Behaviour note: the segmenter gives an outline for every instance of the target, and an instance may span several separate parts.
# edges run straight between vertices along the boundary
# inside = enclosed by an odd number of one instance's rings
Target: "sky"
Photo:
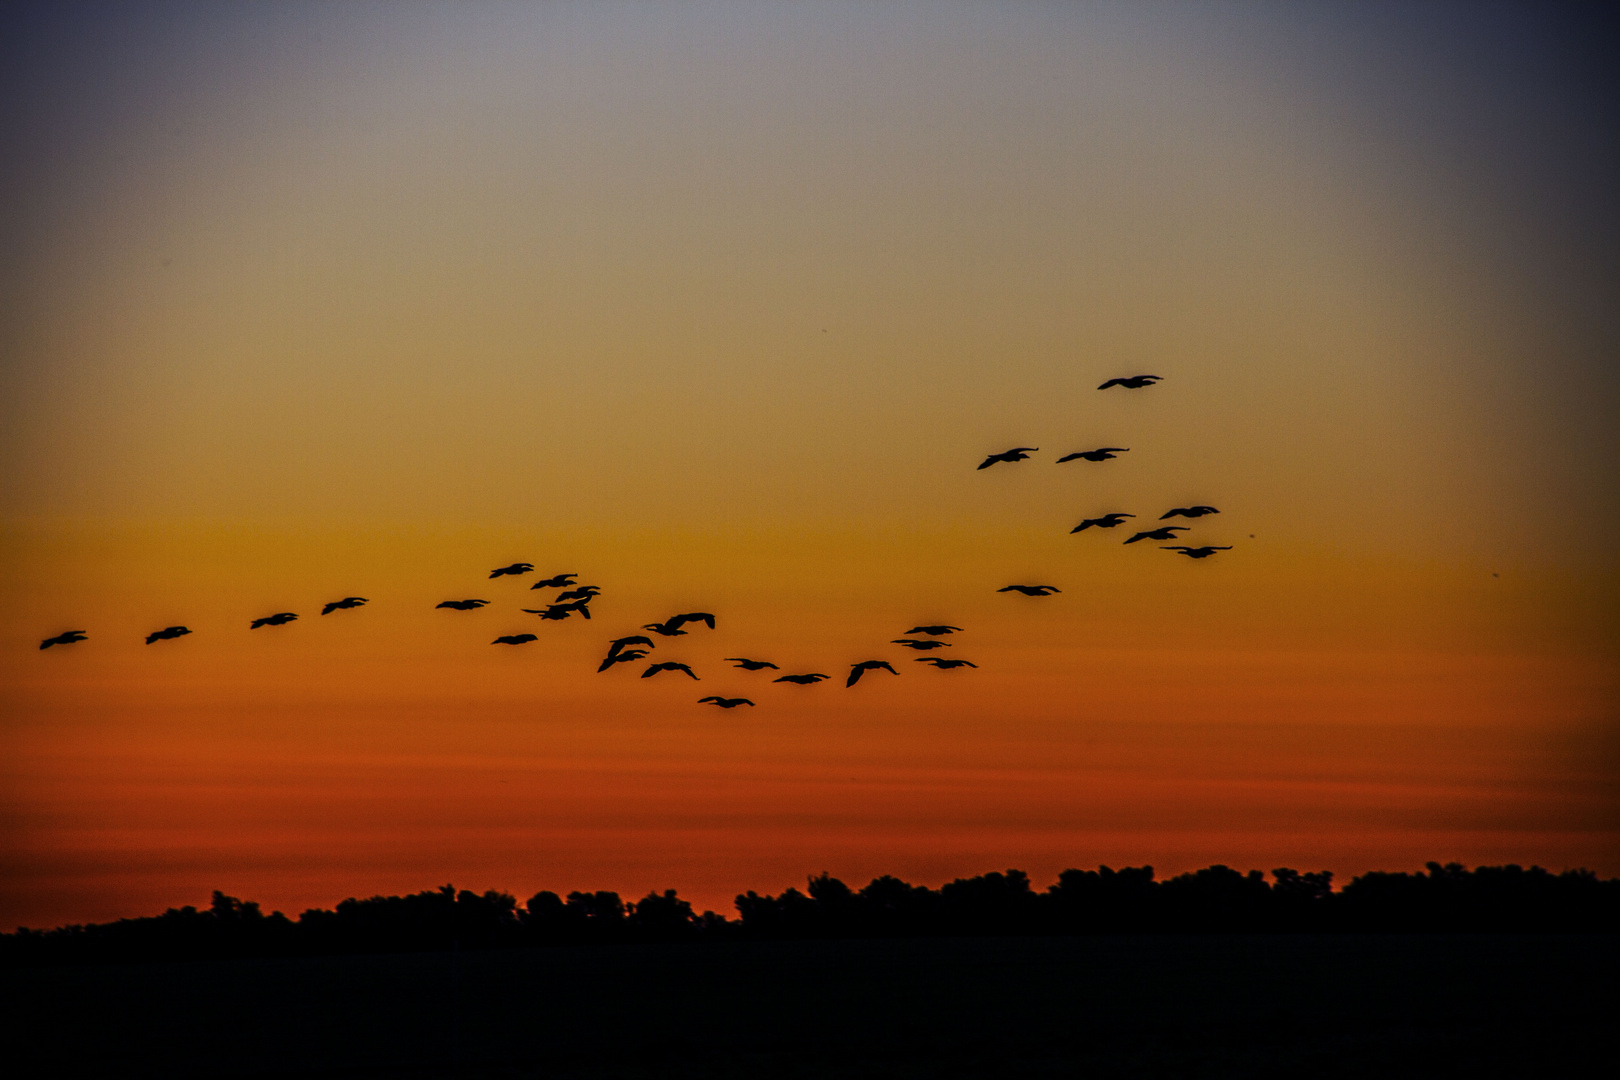
[[[927,884],[1017,866],[1043,884],[1069,865],[1396,870],[1439,860],[1620,871],[1620,436],[1620,123],[1613,18],[1598,4],[11,3],[0,19],[0,927],[98,921],[205,901],[214,888],[292,913],[352,896],[436,888],[664,890],[725,913],[742,889],[776,892],[824,870],[857,884],[884,872]],[[652,659],[687,661],[702,679],[596,670],[607,641],[680,611],[713,611],[718,627],[660,641]],[[1184,536],[1231,549],[1196,562],[1077,522],[1113,510],[1147,521],[1194,502],[1219,507]],[[537,622],[530,580],[567,570],[602,588],[589,621]],[[891,640],[934,621],[964,627],[939,651],[979,667],[937,671]],[[835,676],[802,688],[730,667],[732,655]],[[849,664],[869,658],[898,668],[843,687]],[[1097,445],[1130,448],[1101,464],[1055,458]],[[1152,388],[1096,390],[1108,377],[1162,375]],[[1012,446],[1040,447],[1027,462],[974,467]],[[1046,599],[996,592],[1012,582],[1060,586]],[[705,694],[749,696],[754,708],[697,705]],[[143,635],[174,623],[192,635],[146,646]],[[72,628],[89,640],[40,651],[40,640]],[[538,573],[490,580],[491,568],[522,560]],[[370,603],[321,617],[321,604],[351,594]],[[300,620],[249,631],[249,620],[281,610]],[[473,613],[434,608],[468,596],[492,601]]]

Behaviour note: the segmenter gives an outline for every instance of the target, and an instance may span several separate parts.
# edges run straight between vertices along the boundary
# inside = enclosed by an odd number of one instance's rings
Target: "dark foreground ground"
[[[1233,937],[821,941],[588,947],[479,953],[475,952],[0,970],[5,1058],[33,1076],[570,1078],[575,1077],[1307,1077],[1548,1076],[1606,1072],[1615,1050],[1620,940],[1613,937]]]

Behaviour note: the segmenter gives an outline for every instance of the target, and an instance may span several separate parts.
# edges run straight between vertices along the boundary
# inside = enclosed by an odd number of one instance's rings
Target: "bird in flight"
[[[56,645],[63,645],[81,642],[87,639],[87,632],[79,630],[72,630],[43,640],[38,647],[42,650]]]
[[[1162,515],[1159,520],[1164,520],[1178,516],[1193,519],[1212,514],[1219,514],[1219,510],[1210,506],[1199,505],[1189,507],[1175,508]]]
[[[916,626],[906,632],[907,636],[921,633],[933,636],[947,635],[956,632],[960,632],[964,628],[947,625],[939,624],[937,625]]]
[[[685,624],[692,622],[705,622],[710,629],[715,629],[715,616],[709,613],[695,612],[675,615],[662,623],[647,624],[642,628],[666,636],[678,636],[683,635],[688,632],[679,628]]]
[[[145,640],[148,645],[160,640],[174,639],[192,633],[186,626],[172,626],[150,633]]]
[[[899,674],[887,661],[871,660],[854,664],[846,682],[846,687],[853,687],[860,679],[865,672],[881,668],[887,670],[892,674]]]
[[[565,573],[536,581],[530,586],[531,590],[547,588],[563,588],[574,585],[578,573]]]
[[[559,594],[556,598],[557,603],[579,599],[589,600],[600,594],[600,588],[592,585],[587,585],[565,591]]]
[[[1127,545],[1143,540],[1160,540],[1175,539],[1174,532],[1179,531],[1188,531],[1188,527],[1167,526],[1137,533],[1123,543]]]
[[[1094,462],[1098,462],[1116,458],[1119,452],[1128,452],[1130,448],[1103,447],[1094,450],[1071,453],[1058,459],[1058,464],[1078,459],[1082,459]]]
[[[617,664],[632,662],[643,658],[648,655],[648,651],[640,649],[627,649],[621,652],[612,652],[604,659],[597,669],[599,674]]]
[[[924,657],[915,659],[915,662],[930,664],[941,670],[946,670],[964,667],[978,668],[976,664],[966,660],[956,659],[948,659],[936,657]]]
[[[936,640],[921,640],[906,638],[895,639],[890,643],[899,644],[918,651],[926,651],[943,647],[951,647],[950,643]]]
[[[533,571],[533,565],[525,562],[518,562],[491,571],[488,578],[492,579],[506,575],[518,576]]]
[[[773,680],[773,682],[784,682],[802,685],[813,685],[830,677],[821,673],[806,673],[785,675]]]
[[[1017,447],[1001,453],[989,455],[976,469],[982,470],[998,462],[1015,462],[1027,459],[1029,452],[1039,451],[1039,448]]]
[[[709,696],[699,699],[699,703],[712,703],[724,709],[731,709],[741,705],[755,706],[751,700],[744,698],[726,698],[718,696]]]
[[[767,668],[775,670],[779,670],[778,666],[771,662],[738,657],[722,658],[734,662],[736,667],[744,670],[755,671]]]
[[[651,639],[641,635],[620,637],[611,642],[608,654],[598,669],[599,673],[618,663],[628,662],[643,658],[654,645]],[[629,648],[637,645],[646,645],[647,649]]]
[[[367,598],[355,597],[347,597],[341,600],[326,603],[321,611],[322,615],[330,614],[333,610],[355,608],[363,605],[368,602]]]
[[[523,633],[514,635],[504,635],[495,639],[491,644],[503,644],[518,645],[537,640],[537,636],[530,633]]]
[[[280,612],[273,615],[252,620],[249,629],[255,629],[265,626],[279,626],[298,619],[298,615],[288,612]]]
[[[1109,379],[1098,387],[1099,390],[1105,390],[1116,385],[1131,389],[1138,389],[1150,386],[1163,378],[1155,375],[1138,375],[1129,377]]]
[[[1071,534],[1084,531],[1089,528],[1094,527],[1111,529],[1123,523],[1127,519],[1136,515],[1123,513],[1109,513],[1098,518],[1086,519],[1071,530]]]
[[[435,608],[445,608],[463,611],[477,609],[487,605],[490,601],[479,599],[467,599],[458,601],[454,600],[441,602]]]
[[[570,615],[577,612],[587,619],[591,618],[587,600],[578,600],[570,603],[560,604],[554,603],[549,605],[544,609],[519,609],[527,613],[537,614],[543,620],[554,621],[566,619]]]
[[[1161,550],[1169,550],[1176,551],[1193,559],[1202,559],[1212,556],[1215,552],[1223,550],[1230,550],[1232,546],[1203,546],[1199,547],[1177,546],[1161,547]]]
[[[1018,592],[1024,595],[1041,597],[1061,592],[1058,587],[1046,585],[1010,585],[997,590],[997,592]]]
[[[683,672],[696,681],[699,677],[686,664],[677,662],[663,662],[651,665],[642,673],[641,678],[649,678],[663,671],[679,671]]]

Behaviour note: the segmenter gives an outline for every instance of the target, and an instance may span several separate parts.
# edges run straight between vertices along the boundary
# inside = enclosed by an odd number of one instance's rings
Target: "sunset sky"
[[[1600,7],[1467,3],[732,3],[136,3],[8,5],[0,42],[0,927],[103,920],[206,901],[215,887],[286,911],[449,883],[480,890],[666,889],[727,914],[738,890],[778,891],[824,869],[857,885],[882,872],[927,884],[1017,866],[1043,887],[1064,867],[1152,863],[1162,876],[1210,864],[1361,872],[1447,861],[1620,869],[1620,91]],[[1184,536],[1233,549],[1199,562],[1075,523],[1114,510],[1148,521],[1192,502],[1220,507]],[[655,650],[702,676],[595,670],[609,639],[693,609],[719,619]],[[537,622],[533,577],[568,571],[602,588],[590,621]],[[941,651],[979,668],[937,672],[889,640],[926,621],[964,626]],[[777,685],[722,662],[735,655],[836,676],[820,686]],[[898,667],[844,689],[849,664],[868,658]],[[1114,461],[1053,464],[1062,453],[1128,446]],[[1103,379],[1146,372],[1161,385],[1098,392]],[[974,467],[1011,446],[1040,447],[1028,462]],[[1059,585],[1045,600],[995,592],[1013,582]],[[488,580],[490,569],[521,559],[539,575]],[[41,652],[39,640],[72,628],[90,640]],[[705,694],[749,696],[756,708],[698,706]],[[194,634],[147,646],[143,635],[173,623]],[[371,603],[321,617],[320,604],[349,594]],[[281,610],[300,621],[249,631],[249,620]],[[466,596],[493,601],[476,613],[434,609]]]

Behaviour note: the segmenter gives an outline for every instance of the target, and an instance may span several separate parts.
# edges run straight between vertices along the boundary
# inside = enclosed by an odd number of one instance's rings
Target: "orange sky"
[[[1071,864],[1404,869],[1431,858],[1620,869],[1614,370],[1612,206],[1594,194],[1615,168],[1581,133],[1606,125],[1578,49],[1551,23],[1446,23],[1448,9],[1346,22],[1341,8],[912,8],[707,6],[408,9],[138,8],[96,21],[19,8],[6,138],[25,162],[6,173],[0,489],[1,926],[112,918],[232,892],[290,912],[348,896],[434,887],[677,889],[719,911],[743,888],[775,891],[823,869],[856,882],[887,871],[928,883],[1014,865],[1044,881]],[[606,640],[679,610],[715,611],[720,628],[661,643],[655,658],[689,660],[704,681],[593,672]],[[1111,509],[1151,517],[1194,501],[1222,508],[1187,535],[1234,549],[1197,563],[1073,524]],[[526,581],[485,576],[515,559],[602,586],[592,622],[534,623]],[[888,640],[933,620],[967,627],[948,650],[980,668],[934,672]],[[777,687],[720,661],[739,654],[841,677],[818,687]],[[1144,370],[1166,377],[1149,391],[1094,390],[1103,378]],[[872,656],[903,668],[843,689],[846,665]],[[1115,462],[1052,464],[1061,452],[1130,446]],[[985,453],[1039,445],[1034,460],[975,471]],[[1045,601],[995,593],[1014,580],[1062,586]],[[698,707],[706,693],[747,694],[756,709]],[[39,652],[40,638],[74,627],[90,641]],[[320,603],[354,593],[372,604],[321,618]],[[248,619],[284,609],[301,621],[249,632]],[[193,635],[146,647],[143,634],[173,622]],[[465,595],[494,601],[477,613],[432,608]],[[1440,41],[1420,64],[1393,42]],[[522,630],[541,641],[494,649],[492,637]]]

